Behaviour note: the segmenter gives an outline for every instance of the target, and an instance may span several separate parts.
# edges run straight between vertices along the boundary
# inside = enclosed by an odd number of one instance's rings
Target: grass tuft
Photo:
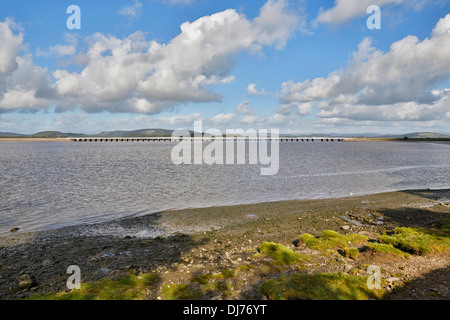
[[[392,246],[391,244],[379,243],[370,243],[364,248],[371,250],[375,252],[380,252],[389,254],[402,257],[403,258],[409,258],[410,254]]]
[[[396,248],[405,252],[413,254],[423,255],[442,252],[450,247],[450,238],[442,235],[443,233],[438,230],[421,228],[408,228],[403,227],[395,229],[395,233],[391,236],[386,235],[382,235],[377,238],[378,243],[391,245]]]
[[[43,295],[34,295],[29,298],[29,300],[135,300],[143,298],[147,289],[151,288],[154,283],[159,279],[159,276],[155,274],[145,274],[137,275],[130,273],[124,277],[117,279],[104,279],[97,282],[81,283],[81,289],[75,289],[68,292],[51,293]]]
[[[166,285],[162,287],[162,298],[165,300],[196,300],[201,299],[203,295],[201,291],[185,284],[174,284],[170,285]]]
[[[306,245],[311,249],[316,250],[323,251],[335,248],[337,247],[342,249],[350,247],[349,244],[358,244],[368,240],[368,238],[359,234],[342,235],[334,231],[330,230],[323,230],[321,238],[317,238],[307,233],[300,236],[299,240]]]
[[[265,242],[261,244],[259,249],[260,253],[270,256],[274,261],[277,264],[285,265],[289,265],[306,261],[307,257],[304,255],[287,248],[283,245],[271,242]]]
[[[342,250],[342,254],[343,256],[351,259],[356,260],[359,254],[359,249],[357,248],[345,248],[343,249]]]
[[[373,290],[367,289],[366,277],[354,276],[342,273],[319,273],[315,274],[296,274],[289,276],[283,276],[276,279],[271,279],[264,282],[259,288],[260,294],[271,300],[358,300],[379,299],[383,297],[384,293],[383,289]]]

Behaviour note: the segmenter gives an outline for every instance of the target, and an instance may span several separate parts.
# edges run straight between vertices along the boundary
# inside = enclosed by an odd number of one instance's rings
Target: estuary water
[[[279,169],[277,175],[260,175],[260,168],[268,165],[232,164],[216,164],[176,165],[172,162],[171,153],[176,142],[142,142],[0,142],[0,235],[10,234],[11,227],[20,227],[20,232],[53,229],[72,225],[97,223],[125,217],[149,214],[163,210],[253,203],[282,200],[332,198],[376,193],[396,190],[450,188],[450,144],[411,142],[282,142],[279,146]]]

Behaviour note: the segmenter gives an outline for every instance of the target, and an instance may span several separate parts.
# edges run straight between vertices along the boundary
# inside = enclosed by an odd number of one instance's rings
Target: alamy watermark
[[[177,165],[184,164],[194,165],[205,164],[211,165],[216,164],[253,164],[269,165],[266,167],[261,167],[260,172],[261,175],[274,175],[278,173],[279,167],[279,129],[270,129],[270,136],[267,129],[261,129],[257,131],[254,129],[226,129],[225,135],[219,129],[208,129],[202,135],[202,121],[196,121],[194,124],[194,136],[192,137],[190,131],[184,129],[180,130],[175,130],[172,134],[172,140],[177,140],[180,142],[173,147],[171,154],[172,162]],[[210,142],[204,148],[203,147],[203,142]]]
[[[377,5],[372,5],[367,8],[366,14],[371,14],[371,15],[367,20],[366,24],[368,29],[372,30],[375,29],[381,29],[381,10],[379,6]]]
[[[367,272],[370,276],[368,278],[366,282],[367,288],[371,290],[374,289],[381,289],[381,271],[379,267],[375,265],[372,265],[367,268]]]
[[[67,14],[71,14],[66,21],[66,25],[69,30],[77,29],[77,30],[81,29],[81,10],[79,6],[75,5],[70,5],[66,11]],[[377,5],[371,5],[367,8],[366,13],[372,15],[367,19],[366,24],[367,28],[371,30],[376,29],[381,29],[381,8]]]
[[[67,280],[66,284],[68,289],[70,290],[77,289],[81,289],[81,271],[78,265],[72,265],[67,268],[67,269],[66,273],[71,274]]]
[[[67,8],[66,12],[67,14],[71,14],[68,18],[66,22],[66,25],[69,30],[77,29],[81,29],[81,10],[79,6],[75,5],[71,5]]]

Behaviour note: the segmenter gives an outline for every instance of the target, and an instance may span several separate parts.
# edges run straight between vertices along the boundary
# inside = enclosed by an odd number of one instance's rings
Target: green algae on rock
[[[306,255],[296,252],[280,244],[275,243],[271,242],[263,242],[259,248],[260,253],[270,256],[276,264],[287,265],[304,262],[308,259]]]
[[[268,299],[273,300],[359,300],[378,299],[382,298],[384,294],[384,290],[380,289],[374,290],[368,289],[366,282],[366,277],[354,276],[342,273],[332,273],[300,274],[300,273],[287,276],[282,276],[276,279],[271,279],[264,282],[259,288],[259,292]]]

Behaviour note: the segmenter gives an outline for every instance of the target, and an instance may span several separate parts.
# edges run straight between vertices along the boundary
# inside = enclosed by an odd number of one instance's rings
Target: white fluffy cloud
[[[236,109],[236,113],[238,114],[249,115],[253,115],[254,113],[254,111],[250,109],[250,100],[247,100],[238,105],[238,106]]]
[[[22,35],[13,32],[8,21],[0,23],[0,61],[1,91],[0,112],[15,110],[34,110],[43,108],[51,95],[57,105],[56,110],[62,112],[79,108],[88,112],[127,112],[153,114],[190,102],[204,102],[221,101],[221,96],[213,91],[211,86],[230,82],[234,79],[231,73],[237,55],[243,52],[255,53],[267,46],[282,49],[298,25],[299,19],[297,14],[287,9],[287,0],[268,0],[260,10],[260,15],[252,20],[232,9],[202,17],[195,21],[182,23],[180,34],[167,43],[146,40],[144,32],[136,32],[123,39],[98,33],[86,38],[88,50],[76,54],[76,41],[71,41],[66,45],[54,45],[45,52],[38,52],[38,55],[69,56],[82,65],[81,72],[73,72],[63,69],[59,69],[53,72],[54,83],[50,84],[46,70],[33,65],[30,57],[19,57],[19,49],[23,41]],[[134,5],[125,7],[120,12],[127,15],[132,15],[143,6],[137,0]],[[41,80],[33,84],[25,78],[18,80],[18,74],[23,76],[28,65],[28,79]]]
[[[135,19],[139,15],[142,10],[143,5],[142,4],[142,3],[137,0],[134,3],[134,4],[127,5],[122,8],[118,11],[118,14],[129,17],[131,19]]]
[[[55,87],[59,96],[63,102],[60,103],[59,110],[65,110],[79,106],[89,112],[95,112],[105,110],[120,112],[121,111],[130,111],[141,112],[141,110],[154,110],[140,98],[132,96],[138,81],[144,78],[146,74],[152,70],[153,63],[158,59],[156,52],[161,46],[153,42],[147,43],[144,38],[144,33],[137,32],[124,39],[118,38],[97,33],[88,39],[90,46],[88,51],[82,57],[87,63],[86,67],[79,73],[75,72],[71,73],[65,70],[57,70],[52,74],[56,80]]]
[[[4,22],[0,22],[0,44],[1,42],[0,51],[0,75],[7,75],[12,73],[18,66],[16,60],[20,47],[23,41],[23,34],[14,34],[10,27],[14,27],[14,22],[8,19]]]
[[[5,22],[0,22],[0,113],[13,110],[32,111],[48,108],[54,92],[50,86],[50,79],[46,70],[34,65],[30,55],[19,56],[19,51],[23,41],[23,37],[21,33],[16,34],[13,31],[16,27],[15,23],[11,20],[6,19]]]
[[[78,34],[70,33],[64,33],[64,40],[67,44],[57,44],[45,50],[38,48],[35,54],[39,57],[54,57],[59,58],[67,56],[73,56],[77,53],[78,39]]]
[[[266,95],[266,93],[264,89],[260,90],[257,89],[257,84],[252,83],[247,86],[247,92],[252,95]]]
[[[369,38],[363,40],[354,54],[352,60],[346,68],[331,73],[325,78],[318,78],[297,83],[290,81],[282,84],[283,104],[281,111],[296,107],[306,111],[315,105],[319,111],[318,116],[323,117],[338,117],[356,119],[417,120],[427,120],[444,116],[448,116],[448,110],[450,90],[437,90],[439,85],[450,78],[450,13],[444,18],[440,19],[432,32],[431,37],[420,41],[416,36],[408,36],[403,39],[392,44],[389,52],[382,52],[373,47]]]
[[[55,57],[71,56],[75,55],[77,50],[75,45],[61,45],[57,44],[59,45],[52,46],[46,51],[38,50],[37,52],[37,56],[57,56]]]
[[[77,106],[89,112],[94,112],[106,110],[114,112],[133,112],[153,114],[158,113],[167,108],[190,102],[202,102],[221,101],[221,96],[211,90],[209,86],[233,81],[231,71],[234,65],[234,57],[241,52],[257,52],[264,46],[273,46],[279,49],[283,47],[297,25],[299,19],[295,13],[288,12],[286,8],[287,4],[284,0],[270,0],[260,9],[260,16],[252,20],[232,9],[200,18],[193,22],[186,22],[181,25],[181,33],[166,44],[160,44],[155,41],[147,42],[143,33],[137,32],[124,39],[98,34],[89,39],[90,47],[83,57],[86,62],[85,68],[79,73],[70,73],[65,70],[57,70],[53,74],[56,80],[55,88],[64,101],[57,110],[65,110]]]

